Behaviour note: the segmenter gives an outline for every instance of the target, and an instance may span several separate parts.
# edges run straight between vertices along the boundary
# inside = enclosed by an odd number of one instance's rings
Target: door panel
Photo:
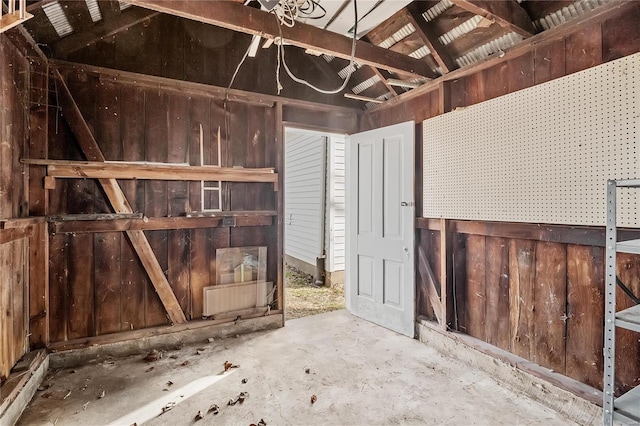
[[[414,123],[410,122],[350,136],[347,152],[347,271],[347,306],[353,314],[413,338],[415,329],[414,306],[414,209],[413,205],[414,183]]]

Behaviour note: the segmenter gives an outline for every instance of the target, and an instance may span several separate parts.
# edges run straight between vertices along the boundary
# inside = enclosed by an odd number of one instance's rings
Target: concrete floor
[[[148,363],[143,361],[144,354],[123,359],[100,360],[79,368],[50,372],[51,387],[37,393],[18,425],[72,425],[133,424],[170,425],[193,425],[199,409],[205,417],[196,424],[250,425],[263,419],[267,425],[367,425],[377,424],[464,425],[556,425],[575,424],[549,409],[500,385],[487,375],[446,357],[426,345],[359,319],[343,310],[289,321],[285,328],[222,340],[165,352],[159,361]],[[227,402],[241,392],[249,392],[243,404],[228,407]],[[240,366],[220,375],[227,360]],[[220,413],[216,415],[205,413],[212,404],[220,405]],[[177,402],[174,408],[159,416],[162,407],[169,402]],[[317,402],[311,404],[311,395],[317,395]],[[198,348],[205,350],[196,355]]]

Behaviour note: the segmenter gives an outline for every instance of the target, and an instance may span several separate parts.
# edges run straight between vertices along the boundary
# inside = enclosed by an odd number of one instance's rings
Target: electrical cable
[[[333,90],[327,90],[319,88],[306,80],[295,76],[286,63],[282,31],[281,22],[277,14],[275,14],[277,19],[280,39],[276,75],[279,94],[282,87],[279,76],[280,65],[282,64],[289,77],[297,83],[305,85],[318,92],[324,94],[335,94],[339,93],[345,89],[353,73],[357,68],[355,64],[355,55],[357,36],[358,13],[357,8],[357,0],[353,0],[354,10],[354,17],[355,21],[352,41],[352,45],[349,69],[348,73],[344,80],[342,85],[338,88]]]

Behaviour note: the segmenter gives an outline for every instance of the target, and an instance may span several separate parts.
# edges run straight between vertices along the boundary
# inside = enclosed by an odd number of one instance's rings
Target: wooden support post
[[[438,86],[438,111],[439,115],[441,115],[451,111],[451,88],[450,90],[451,82],[449,81],[441,81]]]
[[[451,293],[451,284],[452,280],[451,273],[451,268],[452,264],[451,260],[451,244],[450,225],[448,220],[441,218],[440,221],[440,253],[441,271],[440,284],[441,314],[443,321],[442,325],[444,329],[447,329],[450,322],[449,313],[447,308],[449,303],[448,295]]]
[[[276,155],[276,170],[280,176],[278,183],[279,189],[276,195],[277,199],[277,254],[278,259],[277,270],[277,279],[276,284],[277,288],[278,310],[284,310],[284,216],[284,142],[283,113],[282,105],[279,101],[275,106],[276,110],[276,139],[275,143]]]
[[[30,320],[29,329],[29,343],[31,348],[45,348],[49,343],[49,246],[48,223],[44,221],[33,226],[35,227],[29,238],[29,316]]]
[[[186,318],[143,231],[126,231],[128,236],[140,260],[167,312],[170,320],[174,323],[186,323]],[[63,114],[78,142],[83,153],[89,161],[105,161],[105,158],[63,79],[58,70],[53,70],[54,75],[58,82],[59,99]],[[116,179],[98,179],[116,213],[129,213],[133,212]]]

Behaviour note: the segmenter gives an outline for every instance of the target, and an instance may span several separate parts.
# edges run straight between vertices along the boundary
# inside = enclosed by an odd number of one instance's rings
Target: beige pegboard
[[[640,178],[638,158],[640,125],[640,53],[485,102],[424,121],[424,217],[603,226],[605,222],[605,185],[607,179]],[[636,212],[638,208],[638,191],[621,190],[619,197],[619,226],[640,227]]]

